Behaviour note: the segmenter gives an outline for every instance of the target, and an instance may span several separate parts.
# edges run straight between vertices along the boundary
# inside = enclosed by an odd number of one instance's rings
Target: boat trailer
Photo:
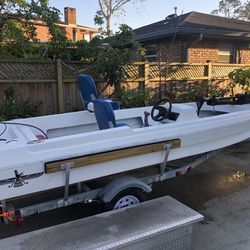
[[[169,153],[171,149],[171,144],[166,144],[162,146],[165,152],[165,156],[163,161],[160,165],[156,166],[158,170],[156,174],[148,174],[138,177],[131,175],[123,175],[113,179],[113,180],[106,185],[102,187],[92,189],[85,183],[77,183],[77,192],[74,194],[70,194],[70,187],[69,183],[70,177],[70,170],[74,167],[73,163],[62,164],[61,168],[65,173],[64,197],[35,204],[27,206],[15,208],[12,201],[8,201],[4,200],[0,201],[0,217],[4,223],[14,222],[18,226],[24,223],[24,218],[33,215],[68,206],[79,203],[91,203],[97,200],[105,204],[109,203],[119,194],[127,190],[131,190],[135,189],[145,193],[150,193],[152,190],[152,184],[183,175],[192,171],[192,169],[196,167],[217,153],[220,150],[205,153],[196,157],[189,163],[179,166],[170,166],[168,160]],[[141,174],[146,172],[147,166],[141,169]],[[132,204],[123,204],[123,206],[128,206]],[[117,207],[111,209],[117,209]],[[106,177],[102,177],[101,179]]]

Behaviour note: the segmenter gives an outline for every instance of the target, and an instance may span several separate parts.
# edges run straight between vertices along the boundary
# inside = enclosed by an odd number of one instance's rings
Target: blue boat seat
[[[97,122],[100,130],[112,128],[116,127],[127,126],[127,124],[117,124],[116,121],[115,116],[111,103],[103,99],[95,99],[93,102],[94,107],[94,111]]]
[[[97,97],[97,91],[95,83],[93,79],[90,75],[79,74],[77,79],[78,87],[80,91],[81,96],[84,103],[84,107],[86,110],[89,103],[94,101]],[[114,110],[120,109],[120,105],[118,101],[114,101],[104,98],[102,99],[106,101],[107,102],[109,102],[112,106]]]

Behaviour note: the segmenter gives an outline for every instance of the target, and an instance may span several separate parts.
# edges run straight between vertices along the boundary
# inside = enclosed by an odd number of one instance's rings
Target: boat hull
[[[7,200],[26,195],[61,187],[65,185],[65,172],[59,168],[64,164],[73,162],[73,167],[70,173],[70,184],[88,181],[102,177],[146,167],[163,162],[165,155],[163,145],[168,144],[174,145],[170,151],[168,159],[170,161],[211,151],[226,147],[244,140],[250,137],[250,111],[242,111],[223,115],[193,120],[189,120],[181,122],[161,124],[147,127],[137,128],[131,128],[127,126],[122,127],[67,136],[44,140],[31,144],[27,144],[11,143],[0,149],[1,158],[3,159],[1,167],[0,192],[0,200]],[[150,149],[142,152],[140,151],[150,144]],[[116,157],[118,151],[120,156]],[[160,148],[155,145],[161,145]]]

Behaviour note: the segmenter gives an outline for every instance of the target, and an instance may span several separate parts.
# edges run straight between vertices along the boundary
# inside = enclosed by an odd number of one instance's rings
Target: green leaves
[[[99,26],[100,26],[101,30],[102,28],[103,23],[104,25],[104,16],[103,18],[102,14],[100,10],[98,11],[97,11],[94,17],[94,23]]]
[[[33,53],[34,49],[27,36],[24,35],[23,27],[21,27],[21,24],[17,21],[12,19],[8,19],[5,23],[2,31],[0,35],[0,55],[3,57],[18,57],[27,58],[29,54]]]
[[[212,11],[211,14],[218,15],[222,14],[220,15],[230,18],[234,18],[244,20],[250,20],[250,2],[248,1],[234,0],[220,0],[219,3],[218,9]]]
[[[122,79],[123,75],[123,66],[126,62],[126,54],[125,54],[118,49],[111,47],[107,47],[109,48],[102,49],[98,54],[96,63],[97,67],[96,67],[99,73],[102,77],[108,84],[112,86],[115,84],[119,84]]]
[[[119,31],[114,34],[116,35],[105,37],[100,37],[92,41],[96,44],[95,52],[99,52],[94,55],[96,68],[102,79],[109,85],[115,87],[115,94],[118,98],[122,90],[121,91],[120,83],[123,79],[124,75],[124,66],[130,61],[130,57],[132,53],[140,51],[144,51],[141,45],[137,42],[136,42],[134,33],[130,27],[126,25],[121,25]]]
[[[124,89],[121,93],[119,100],[121,104],[122,108],[127,108],[142,107],[146,105],[153,99],[150,93],[150,90],[137,90],[139,91],[128,89]]]
[[[69,53],[67,49],[69,46],[69,42],[66,37],[66,34],[59,28],[57,24],[60,20],[59,16],[60,12],[55,8],[48,7],[48,0],[8,0],[0,2],[0,27],[1,31],[0,36],[0,56],[3,57],[28,58],[42,58],[46,57],[55,58],[64,58],[69,59]],[[47,49],[44,49],[44,45],[39,43],[36,38],[36,30],[33,20],[39,20],[44,22],[48,26],[51,37],[51,43],[49,43]]]
[[[2,104],[0,106],[0,121],[7,120],[9,120],[17,118],[21,118],[32,117],[38,114],[38,109],[41,103],[37,102],[31,102],[29,99],[24,101],[25,102],[21,105],[17,105],[15,101],[16,93],[15,85],[11,84],[4,92],[4,100]]]
[[[249,94],[250,92],[250,69],[248,68],[241,68],[233,71],[229,74],[229,77],[232,81],[232,87],[236,87],[234,86],[239,85],[245,92]]]

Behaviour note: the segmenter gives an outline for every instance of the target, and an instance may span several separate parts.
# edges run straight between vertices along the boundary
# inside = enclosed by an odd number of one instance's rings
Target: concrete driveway
[[[155,191],[152,198],[160,195],[164,195],[168,194],[197,211],[206,217],[204,221],[195,225],[192,240],[192,249],[197,250],[205,249],[206,250],[226,250],[250,250],[250,142],[245,142],[226,149],[216,155],[212,158],[195,169],[191,175],[169,180],[168,183],[160,183],[155,186]]]
[[[165,195],[169,195],[204,215],[206,219],[201,223],[195,225],[192,242],[192,249],[217,249],[242,249],[246,250],[250,249],[250,149],[250,142],[245,142],[231,147],[222,151],[212,158],[195,169],[191,174],[176,178],[160,183],[153,185],[153,192],[149,195],[149,199]],[[27,219],[21,228],[16,228],[14,224],[6,225],[0,225],[0,238],[4,238],[26,232],[77,219],[97,213],[101,210],[99,206],[83,206],[74,206],[45,213]],[[247,176],[243,176],[241,172],[244,172]],[[234,175],[240,171],[237,176]]]

